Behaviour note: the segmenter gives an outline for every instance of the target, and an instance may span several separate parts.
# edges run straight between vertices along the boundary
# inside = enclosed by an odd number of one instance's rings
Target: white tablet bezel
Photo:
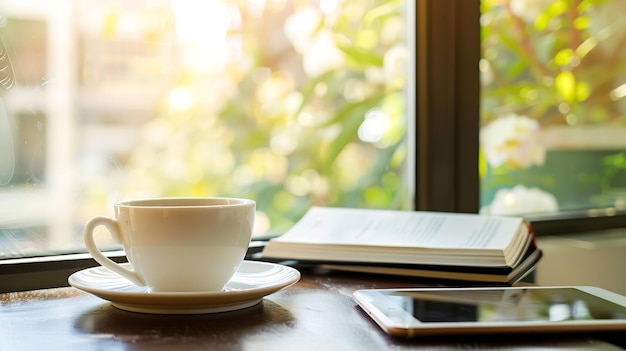
[[[626,307],[626,297],[601,288],[589,286],[517,286],[515,287],[479,287],[457,288],[415,288],[393,289],[362,289],[354,292],[353,297],[361,307],[383,330],[392,335],[406,337],[448,335],[460,335],[490,333],[519,333],[526,332],[530,333],[563,332],[582,332],[626,330],[626,319],[602,320],[569,320],[552,322],[540,321],[508,322],[448,322],[424,323],[418,320],[411,314],[390,301],[383,293],[398,291],[402,292],[419,291],[433,292],[449,290],[483,290],[504,289],[508,290],[523,289],[577,289],[595,296]]]

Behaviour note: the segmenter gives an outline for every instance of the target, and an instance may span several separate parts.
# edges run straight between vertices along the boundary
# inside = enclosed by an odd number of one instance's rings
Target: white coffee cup
[[[116,218],[102,217],[94,217],[87,222],[84,229],[84,238],[87,249],[94,259],[103,266],[119,274],[139,286],[148,286],[153,292],[185,292],[220,291],[235,273],[244,258],[251,239],[254,222],[256,205],[253,200],[230,198],[210,197],[206,198],[158,198],[117,202],[115,206]],[[100,226],[105,226],[114,240],[122,244],[132,269],[128,269],[107,258],[98,248],[94,239],[94,229]]]

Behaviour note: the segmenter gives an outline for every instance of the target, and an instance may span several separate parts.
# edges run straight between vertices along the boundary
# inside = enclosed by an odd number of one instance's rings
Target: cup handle
[[[121,239],[119,228],[116,221],[108,217],[94,217],[87,222],[84,229],[84,241],[87,249],[97,263],[117,273],[139,286],[143,286],[147,285],[142,277],[137,272],[127,269],[108,258],[98,249],[94,239],[93,233],[96,227],[101,225],[105,227],[116,241],[121,242],[120,237]]]

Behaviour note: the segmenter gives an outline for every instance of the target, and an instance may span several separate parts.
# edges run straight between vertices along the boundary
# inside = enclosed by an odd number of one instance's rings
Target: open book
[[[520,279],[533,269],[541,256],[541,251],[537,248],[531,228],[523,218],[488,216],[456,213],[313,207],[286,233],[269,241],[261,256],[271,259],[288,259],[315,263],[327,268],[363,272],[406,275],[442,279],[512,283]]]

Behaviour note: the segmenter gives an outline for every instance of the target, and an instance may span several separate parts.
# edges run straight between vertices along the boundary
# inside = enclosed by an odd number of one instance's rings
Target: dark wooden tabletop
[[[352,292],[357,289],[370,288],[405,287],[431,285],[419,281],[395,277],[319,272],[302,269],[302,279],[295,285],[266,297],[256,306],[239,311],[200,315],[157,315],[128,312],[115,308],[108,302],[70,287],[0,294],[0,350],[273,350],[313,350],[320,351],[343,350],[486,349],[597,350],[617,350],[623,336],[618,334],[593,335],[581,334],[498,336],[479,336],[460,338],[415,339],[411,340],[396,339],[387,335],[361,311],[352,298]]]

